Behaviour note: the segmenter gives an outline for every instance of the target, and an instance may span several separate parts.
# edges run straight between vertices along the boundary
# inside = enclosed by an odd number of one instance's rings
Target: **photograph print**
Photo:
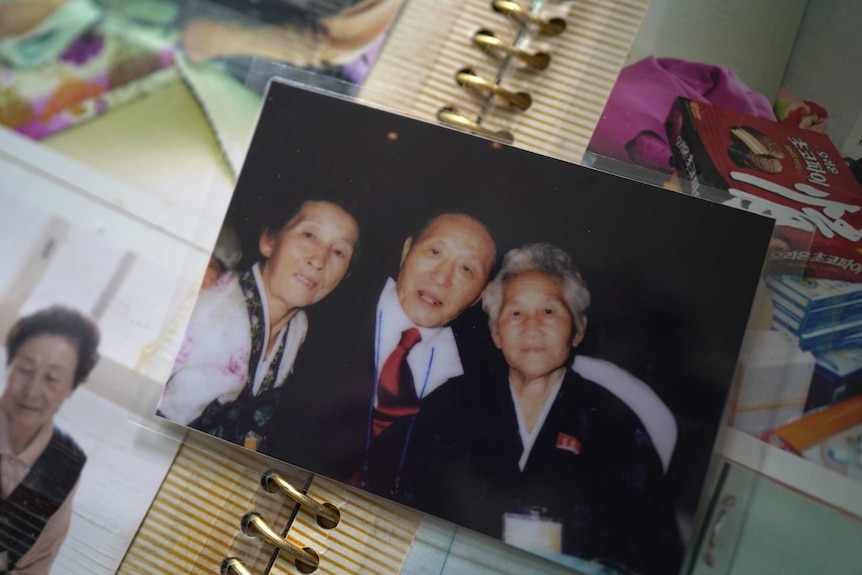
[[[159,385],[136,372],[178,307],[172,299],[181,282],[178,264],[187,260],[182,243],[81,194],[77,180],[66,180],[62,169],[47,178],[44,165],[6,162],[0,149],[0,168],[14,185],[0,187],[0,329],[2,370],[0,389],[0,573],[35,575],[81,573],[114,574],[170,467],[179,444],[178,439],[130,422],[130,415],[144,397],[158,398]]]
[[[283,83],[273,82],[183,341],[159,405],[159,414],[167,419],[454,522],[550,558],[599,560],[645,574],[673,572],[681,563],[772,229],[770,220]]]

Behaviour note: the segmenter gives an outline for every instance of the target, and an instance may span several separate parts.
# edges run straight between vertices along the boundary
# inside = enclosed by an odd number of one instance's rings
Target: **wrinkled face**
[[[20,346],[8,367],[6,387],[0,401],[0,406],[6,414],[12,428],[36,431],[43,425],[49,423],[64,401],[72,391],[75,371],[78,359],[76,347],[64,337],[53,335],[38,335],[28,339]]]
[[[418,326],[432,328],[445,326],[478,300],[487,282],[488,275],[493,265],[495,246],[492,239],[483,225],[466,215],[448,214],[436,217],[415,242],[410,237],[404,244],[400,269],[396,284],[398,298],[403,310],[410,320]]]
[[[261,253],[266,259],[261,274],[268,297],[279,302],[289,310],[307,307],[323,299],[336,287],[346,274],[359,236],[358,224],[351,215],[335,204],[323,201],[307,201],[302,208],[277,234],[265,233],[261,236],[259,245]]]
[[[550,374],[565,365],[571,347],[577,347],[583,336],[583,332],[576,334],[573,316],[564,299],[563,280],[540,272],[527,272],[510,279],[504,283],[501,308],[496,327],[491,333],[496,346],[501,349],[512,374],[527,381]]]

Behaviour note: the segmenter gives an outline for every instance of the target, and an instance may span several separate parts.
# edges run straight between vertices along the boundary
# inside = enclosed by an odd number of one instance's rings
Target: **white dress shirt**
[[[422,338],[411,350],[406,358],[413,376],[417,397],[421,400],[448,380],[464,373],[454,335],[450,327],[434,328],[417,327],[404,313],[397,298],[396,282],[389,277],[378,301],[375,340],[375,378],[379,377],[380,370],[388,357],[397,347],[403,331],[415,327],[420,331]]]

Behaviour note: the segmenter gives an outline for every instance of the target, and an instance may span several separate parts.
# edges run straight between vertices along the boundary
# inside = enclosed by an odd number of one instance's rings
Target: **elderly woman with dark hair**
[[[73,440],[53,425],[53,417],[68,396],[88,375],[98,361],[99,330],[94,322],[77,311],[62,307],[51,307],[20,319],[12,328],[6,338],[7,366],[6,386],[0,399],[0,474],[2,481],[0,504],[0,573],[47,574],[69,528],[72,498],[86,457]]]
[[[648,435],[636,414],[605,387],[588,380],[571,369],[574,352],[584,338],[590,293],[568,254],[549,244],[533,244],[507,252],[498,275],[487,287],[483,299],[493,340],[508,366],[507,382],[487,386],[470,444],[471,468],[479,476],[477,500],[489,521],[478,527],[517,545],[589,559],[600,558],[618,561],[642,573],[660,572],[679,561],[679,544],[671,507],[663,496],[663,467]],[[539,549],[534,548],[538,540],[545,541]]]
[[[329,200],[308,200],[276,228],[264,230],[257,241],[261,259],[242,273],[228,272],[201,291],[170,377],[162,394],[158,412],[168,419],[258,451],[268,434],[272,415],[309,328],[305,309],[327,297],[346,276],[359,241],[358,221],[343,207]]]

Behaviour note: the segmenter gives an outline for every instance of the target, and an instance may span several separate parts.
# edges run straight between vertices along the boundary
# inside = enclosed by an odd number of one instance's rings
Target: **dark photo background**
[[[276,83],[272,85],[225,221],[239,232],[244,255],[242,268],[259,259],[257,244],[261,228],[277,228],[308,198],[337,198],[360,220],[360,246],[349,276],[327,299],[308,310],[310,329],[356,310],[373,310],[386,277],[396,277],[403,240],[436,213],[465,212],[488,224],[497,241],[498,255],[529,242],[550,242],[567,251],[579,266],[592,295],[587,334],[578,353],[609,360],[648,383],[675,414],[680,434],[668,476],[679,512],[694,514],[772,228],[771,220],[538,155],[338,99]],[[502,356],[491,343],[485,314],[475,305],[453,324],[465,362],[502,363]],[[371,339],[357,337],[356,345],[372,345]]]

